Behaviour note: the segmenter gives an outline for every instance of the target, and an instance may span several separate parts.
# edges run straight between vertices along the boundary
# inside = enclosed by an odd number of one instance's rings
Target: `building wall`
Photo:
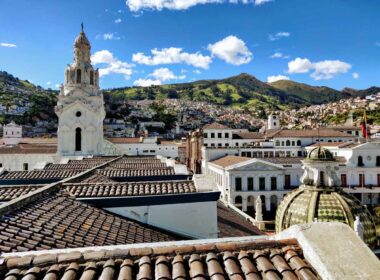
[[[179,156],[178,147],[179,146],[175,144],[171,145],[160,145],[156,143],[116,143],[114,144],[121,153],[132,156],[138,156],[136,155],[142,156],[147,155],[151,156],[158,155],[165,156],[163,157],[178,158]]]
[[[0,154],[0,163],[4,169],[11,171],[20,171],[25,170],[24,168],[24,164],[27,164],[28,170],[33,170],[36,166],[36,165],[41,163],[44,162],[48,162],[52,163],[57,162],[58,158],[56,154]]]
[[[218,238],[217,211],[217,206],[215,201],[211,201],[209,202],[200,202],[176,204],[154,205],[149,206],[127,207],[121,207],[105,208],[107,211],[142,222],[154,226],[185,236],[195,238]]]

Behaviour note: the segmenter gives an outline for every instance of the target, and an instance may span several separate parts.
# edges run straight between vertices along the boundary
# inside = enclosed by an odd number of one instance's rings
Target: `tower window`
[[[76,128],[75,139],[75,151],[81,151],[81,142],[82,138],[81,140],[82,135],[81,132],[81,128]]]
[[[81,83],[81,70],[79,69],[77,69],[77,79],[76,79],[78,84]]]
[[[76,112],[76,117],[79,117],[83,114],[79,111]]]
[[[90,73],[90,84],[93,85],[94,83],[94,73],[92,70]]]

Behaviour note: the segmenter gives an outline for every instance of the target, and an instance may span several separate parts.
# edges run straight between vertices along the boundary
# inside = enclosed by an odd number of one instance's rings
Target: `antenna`
[[[81,26],[81,32],[84,32],[84,25],[82,21]]]

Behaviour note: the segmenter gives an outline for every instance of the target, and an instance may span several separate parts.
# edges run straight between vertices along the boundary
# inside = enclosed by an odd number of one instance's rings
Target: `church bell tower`
[[[66,68],[64,82],[61,87],[55,112],[58,117],[58,147],[57,151],[58,155],[67,156],[103,155],[103,121],[105,117],[105,113],[103,96],[99,88],[99,73],[97,69],[95,70],[91,64],[90,55],[91,45],[84,32],[82,23],[82,29],[74,43],[74,62]]]

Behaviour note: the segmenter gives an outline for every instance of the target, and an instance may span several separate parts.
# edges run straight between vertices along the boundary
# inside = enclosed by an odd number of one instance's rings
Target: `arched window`
[[[286,146],[290,146],[290,140],[287,140],[286,142]]]
[[[94,72],[92,71],[90,71],[90,84],[93,85],[94,83]]]
[[[77,77],[76,81],[78,84],[81,83],[81,70],[79,69],[77,69]]]
[[[75,135],[75,151],[81,151],[81,145],[82,139],[81,128],[76,128]]]
[[[277,209],[278,201],[277,197],[276,195],[273,195],[270,197],[271,211],[273,211]]]
[[[276,140],[275,142],[275,146],[280,146],[280,141]]]
[[[240,196],[236,196],[235,199],[235,204],[242,204],[242,197]]]
[[[297,146],[301,146],[301,140],[297,140]]]
[[[295,146],[295,141],[292,141],[292,146]]]
[[[360,167],[364,166],[363,159],[362,155],[361,157],[360,155],[358,158],[358,166]]]
[[[325,175],[324,177],[324,172],[322,171],[320,171],[320,180],[319,185],[323,187],[325,184],[324,179]]]

